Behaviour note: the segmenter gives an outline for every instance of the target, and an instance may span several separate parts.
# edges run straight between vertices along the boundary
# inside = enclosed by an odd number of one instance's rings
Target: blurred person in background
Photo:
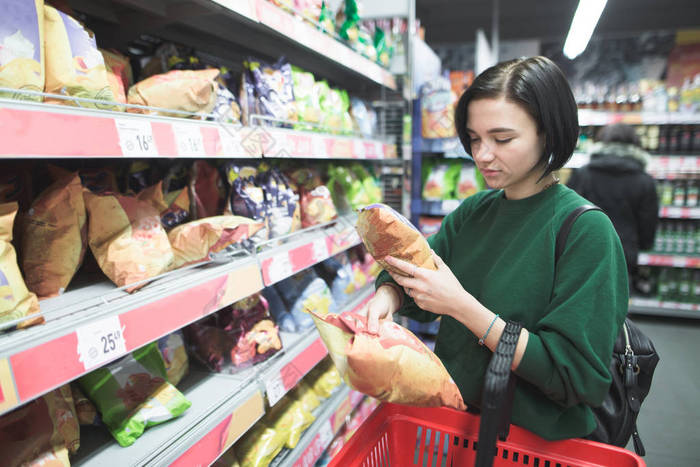
[[[591,155],[590,162],[585,166],[573,172],[567,184],[579,194],[604,210],[611,220],[621,240],[630,277],[630,287],[638,281],[637,266],[637,257],[640,250],[652,249],[658,221],[659,206],[655,179],[644,170],[650,159],[649,154],[641,148],[639,139],[633,127],[620,123],[603,127],[598,132],[595,143],[590,150]]]

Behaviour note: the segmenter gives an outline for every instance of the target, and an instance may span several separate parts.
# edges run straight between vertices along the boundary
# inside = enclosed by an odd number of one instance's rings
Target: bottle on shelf
[[[678,270],[674,268],[669,268],[667,286],[667,296],[662,300],[669,301],[675,301],[677,297],[678,291]]]
[[[694,223],[689,223],[685,238],[685,253],[690,255],[694,255],[698,250],[696,249],[697,225]]]
[[[694,246],[695,250],[696,253],[700,253],[700,225],[696,225],[696,228],[694,229],[695,247]]]
[[[661,184],[661,195],[660,197],[661,205],[665,206],[669,206],[673,204],[674,194],[674,188],[671,180],[665,179]]]
[[[691,125],[684,125],[680,128],[679,147],[681,153],[689,154],[692,150],[693,131]]]
[[[657,228],[654,239],[655,241],[653,249],[656,252],[663,252],[665,247],[666,231],[666,222],[660,221],[657,226]]]
[[[668,222],[666,228],[665,243],[663,251],[665,253],[672,253],[675,248],[676,226],[673,222]]]
[[[693,273],[692,290],[693,298],[693,302],[700,305],[700,270],[695,270]]]
[[[659,275],[658,284],[658,299],[664,301],[662,300],[666,300],[669,295],[669,281],[670,279],[669,274],[670,268],[661,268],[661,271]]]
[[[669,153],[669,132],[670,128],[669,125],[662,125],[659,130],[658,141],[657,151],[664,153]]]
[[[688,230],[683,222],[678,222],[676,225],[676,229],[674,241],[675,245],[674,249],[672,252],[676,254],[684,254],[686,247],[686,239],[689,233]]]
[[[680,207],[685,206],[686,190],[686,185],[684,180],[677,180],[673,188],[673,206]]]
[[[684,303],[690,303],[692,298],[692,274],[690,269],[686,268],[680,270],[678,282],[678,294],[677,292],[678,301]]]
[[[687,185],[685,205],[688,207],[697,207],[698,203],[699,194],[700,190],[698,186],[698,180],[689,180]]]

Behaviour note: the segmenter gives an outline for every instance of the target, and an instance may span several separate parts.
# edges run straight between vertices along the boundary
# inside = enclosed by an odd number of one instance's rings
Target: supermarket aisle
[[[633,316],[633,319],[652,340],[661,358],[654,377],[651,391],[643,406],[638,422],[638,427],[647,451],[645,459],[649,467],[672,467],[696,466],[700,464],[700,443],[698,443],[698,430],[700,430],[700,365],[697,360],[700,353],[700,321],[663,318],[657,318]],[[627,449],[633,449],[631,442]]]

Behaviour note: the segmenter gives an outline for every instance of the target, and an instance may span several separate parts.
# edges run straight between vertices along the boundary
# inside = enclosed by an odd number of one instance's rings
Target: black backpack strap
[[[555,264],[563,253],[566,243],[569,234],[575,221],[576,221],[579,216],[588,211],[597,210],[603,212],[599,207],[592,205],[584,205],[577,208],[569,214],[563,223],[556,237],[555,250]]]

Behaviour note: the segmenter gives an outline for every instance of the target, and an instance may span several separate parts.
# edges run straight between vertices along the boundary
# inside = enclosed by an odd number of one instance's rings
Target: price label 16
[[[201,131],[199,127],[193,124],[177,124],[177,123],[172,126],[175,138],[179,156],[204,156],[206,155]]]
[[[83,326],[77,329],[76,333],[78,341],[78,355],[86,370],[90,370],[126,353],[127,351],[124,336],[124,328],[122,327],[118,316],[113,316]]]
[[[325,238],[320,238],[313,241],[312,247],[313,251],[312,252],[313,260],[317,262],[321,262],[328,258],[329,254],[328,247]]]
[[[133,156],[137,157],[154,156],[159,156],[157,147],[154,139],[150,122],[138,119],[122,119],[116,118],[115,123],[119,138],[119,143],[124,156]]]
[[[269,403],[271,407],[275,405],[287,392],[285,388],[280,374],[279,374],[272,378],[271,378],[265,382],[266,392]]]

